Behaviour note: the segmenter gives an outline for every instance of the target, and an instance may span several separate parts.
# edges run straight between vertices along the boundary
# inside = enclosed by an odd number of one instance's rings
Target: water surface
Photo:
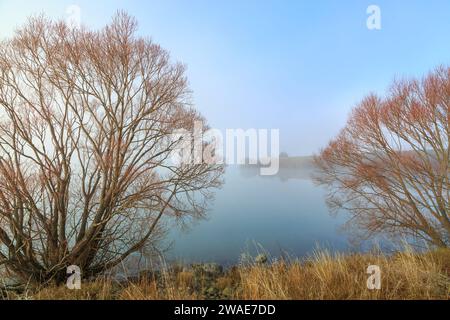
[[[333,217],[329,214],[329,210],[325,204],[324,189],[315,185],[310,178],[311,170],[307,168],[281,168],[277,176],[260,176],[258,168],[242,166],[229,166],[226,171],[224,187],[218,190],[207,219],[200,221],[191,227],[189,231],[174,231],[170,235],[173,244],[168,257],[186,262],[213,261],[224,264],[235,263],[243,252],[248,251],[254,252],[256,247],[255,243],[259,244],[273,256],[288,253],[293,256],[302,256],[313,251],[318,246],[334,250],[343,251],[349,248],[346,235],[340,229],[344,221],[344,216]]]

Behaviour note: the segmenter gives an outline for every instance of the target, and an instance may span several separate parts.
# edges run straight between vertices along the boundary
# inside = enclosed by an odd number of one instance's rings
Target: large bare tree
[[[196,121],[206,122],[191,106],[190,95],[183,65],[171,62],[167,52],[151,41],[136,36],[136,21],[124,13],[119,12],[108,26],[98,31],[71,28],[63,22],[53,22],[43,17],[32,18],[9,39],[2,42],[0,48],[0,263],[19,281],[43,283],[51,281],[65,281],[67,265],[78,265],[85,276],[93,276],[111,268],[146,246],[157,233],[158,227],[165,217],[194,218],[202,217],[214,188],[220,186],[223,167],[216,165],[181,163],[172,160],[171,155],[183,139],[173,139],[172,133],[178,129],[191,130]]]
[[[335,139],[331,141],[316,159],[320,170],[317,180],[328,187],[328,201],[333,209],[346,209],[350,214],[350,225],[370,236],[380,232],[401,236],[407,239],[423,239],[429,244],[447,248],[450,244],[449,164],[450,78],[450,68],[440,67],[421,80],[405,80],[395,82],[385,97],[369,95],[354,109],[346,126]]]

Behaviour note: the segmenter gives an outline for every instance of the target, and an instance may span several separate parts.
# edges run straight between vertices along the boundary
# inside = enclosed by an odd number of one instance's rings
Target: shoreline
[[[32,289],[28,288],[20,293],[2,291],[2,299],[52,299],[119,300],[190,299],[211,300],[237,299],[264,300],[342,299],[346,300],[365,299],[450,299],[450,249],[436,249],[423,253],[418,253],[408,250],[390,255],[380,253],[350,254],[331,254],[326,251],[317,251],[309,259],[277,260],[270,261],[262,255],[253,259],[226,269],[216,263],[196,264],[189,266],[171,265],[166,269],[159,271],[141,271],[138,277],[121,281],[105,277],[89,281],[82,281],[80,290],[70,290],[63,285]],[[381,272],[379,289],[368,288],[367,284],[371,275],[368,271],[370,266],[378,266]]]

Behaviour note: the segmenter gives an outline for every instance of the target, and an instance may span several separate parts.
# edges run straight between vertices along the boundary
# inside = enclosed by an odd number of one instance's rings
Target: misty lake
[[[347,236],[340,228],[346,219],[342,214],[335,217],[330,214],[325,202],[325,191],[322,187],[316,186],[310,178],[311,169],[281,168],[278,174],[273,176],[260,176],[258,167],[242,166],[229,166],[226,171],[224,187],[218,190],[207,219],[197,222],[186,231],[177,230],[172,232],[169,237],[172,245],[167,254],[168,258],[184,262],[215,262],[223,264],[236,263],[243,252],[256,253],[257,244],[262,246],[272,257],[287,254],[297,257],[313,252],[318,246],[333,251],[344,251],[349,249]]]

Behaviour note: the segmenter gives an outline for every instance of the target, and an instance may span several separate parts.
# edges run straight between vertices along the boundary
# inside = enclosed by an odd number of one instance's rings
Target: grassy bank
[[[133,281],[119,282],[106,279],[100,279],[90,282],[82,282],[82,290],[70,290],[65,287],[52,287],[35,290],[30,289],[18,294],[10,292],[3,293],[4,298],[11,299],[219,299],[450,299],[450,249],[442,249],[422,254],[407,252],[397,253],[390,256],[375,254],[332,255],[324,251],[317,252],[310,257],[302,260],[276,261],[265,263],[248,262],[224,271],[213,265],[194,265],[188,268],[175,266],[163,272],[148,272]],[[369,276],[366,272],[368,265],[378,265],[381,270],[381,290],[368,290],[366,283]]]

